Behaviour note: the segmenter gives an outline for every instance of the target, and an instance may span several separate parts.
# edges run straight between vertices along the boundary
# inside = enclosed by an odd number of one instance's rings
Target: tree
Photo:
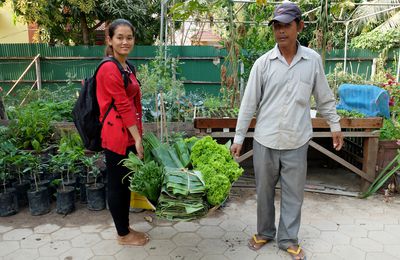
[[[160,27],[160,20],[159,16],[161,9],[160,0],[148,0],[144,1],[140,0],[105,0],[98,6],[102,13],[101,19],[104,21],[120,18],[126,19],[132,22],[136,29],[136,44],[141,45],[151,45],[158,36]]]
[[[78,45],[83,44],[87,45],[94,44],[95,40],[95,30],[105,23],[106,25],[112,20],[118,18],[124,18],[130,20],[137,29],[138,33],[138,43],[151,43],[158,34],[158,19],[156,15],[158,12],[160,0],[141,1],[139,0],[107,0],[103,1],[97,0],[38,0],[34,1],[26,0],[11,0],[13,5],[14,13],[28,23],[36,23],[39,28],[39,39],[50,44]]]
[[[352,18],[354,20],[352,28],[350,31],[355,36],[351,42],[351,46],[357,48],[363,48],[383,52],[393,48],[398,48],[400,45],[400,7],[395,5],[390,5],[391,3],[396,4],[400,4],[400,0],[383,0],[377,1],[375,0],[370,2],[377,5],[364,5],[357,7]],[[379,3],[384,3],[386,4],[379,5]]]

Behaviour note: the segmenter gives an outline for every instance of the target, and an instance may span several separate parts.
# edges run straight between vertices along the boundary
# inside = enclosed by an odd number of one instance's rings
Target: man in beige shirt
[[[308,143],[312,136],[312,128],[310,112],[310,100],[312,94],[315,99],[319,113],[326,119],[332,132],[333,146],[336,150],[340,150],[343,144],[343,137],[339,123],[340,117],[336,114],[335,100],[324,73],[324,69],[319,54],[314,51],[299,44],[297,37],[304,27],[299,7],[295,4],[290,2],[285,2],[275,8],[273,19],[269,22],[272,26],[276,43],[276,47],[264,54],[254,63],[241,104],[234,141],[231,147],[231,151],[234,156],[239,156],[245,136],[252,118],[256,115],[256,125],[254,133],[253,150],[253,162],[256,180],[257,198],[257,233],[249,241],[249,248],[257,250],[276,237],[274,197],[275,193],[275,186],[279,178],[281,183],[281,208],[277,239],[278,246],[292,255],[293,259],[305,259],[305,254],[299,245],[298,236],[306,176]]]

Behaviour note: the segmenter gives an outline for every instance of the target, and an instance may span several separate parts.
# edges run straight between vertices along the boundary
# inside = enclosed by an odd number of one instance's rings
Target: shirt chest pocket
[[[299,81],[299,82],[296,89],[296,102],[303,107],[307,106],[310,102],[312,90],[312,88],[311,84],[301,81]]]

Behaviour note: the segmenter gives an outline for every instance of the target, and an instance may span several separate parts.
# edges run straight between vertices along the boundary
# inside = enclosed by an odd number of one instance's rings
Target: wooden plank
[[[240,163],[245,160],[251,157],[252,155],[253,157],[253,150],[251,150],[247,152],[242,155],[236,159],[236,162]]]
[[[382,127],[383,123],[383,118],[381,117],[371,117],[369,118],[341,118],[340,123],[342,128],[355,128],[374,129],[378,129]],[[328,124],[324,118],[312,118],[312,124],[313,128],[329,128]]]
[[[375,181],[374,180],[370,175],[363,171],[359,169],[345,160],[335,154],[318,144],[313,141],[310,141],[309,143],[311,147],[312,147],[324,154],[333,159],[347,168],[358,175],[362,178],[367,180],[371,182]]]
[[[363,149],[363,171],[367,173],[368,178],[366,178],[370,183],[363,181],[361,183],[361,191],[365,191],[367,190],[369,185],[375,180],[376,174],[377,157],[378,153],[379,145],[379,139],[377,138],[369,138],[364,140]]]
[[[208,134],[210,135],[214,138],[233,138],[235,136],[235,132],[212,132]],[[254,132],[247,132],[246,137],[247,138],[252,138],[254,136]]]
[[[194,118],[194,127],[197,128],[235,128],[236,126],[237,118]],[[254,128],[256,121],[254,117],[252,121],[249,128]]]
[[[366,137],[364,138],[373,137],[379,137],[380,133],[379,131],[372,131],[370,132],[342,132],[344,137]],[[226,132],[219,131],[215,132],[207,133],[210,135],[214,138],[232,138],[235,136],[235,132]],[[314,138],[331,138],[332,136],[331,132],[329,131],[325,131],[327,132],[314,132],[313,135]],[[254,136],[254,132],[247,132],[246,134],[246,138],[251,138]]]
[[[192,136],[196,134],[195,131],[199,129],[193,129],[193,124],[190,122],[169,122],[168,125],[169,133],[174,132],[185,132],[188,136]],[[71,130],[77,131],[73,122],[53,122],[52,125],[54,125],[56,129],[60,129]],[[154,122],[150,123],[143,123],[143,127],[145,132],[153,132],[155,135],[157,132],[157,124]],[[8,125],[10,121],[8,120],[0,120],[0,125]]]
[[[380,133],[379,129],[375,131],[365,132],[358,131],[348,132],[342,132],[343,136],[346,137],[366,137],[364,138],[371,137],[379,137]],[[313,132],[313,137],[332,137],[332,135],[330,131],[325,131],[327,132]]]
[[[383,118],[379,117],[372,117],[370,118],[341,118],[340,123],[342,128],[353,128],[374,129],[378,129],[382,127],[383,123]],[[194,118],[194,128],[235,128],[236,126],[237,118]],[[329,128],[328,124],[324,118],[312,118],[312,124],[313,128]],[[250,124],[249,128],[254,128],[256,124],[256,121],[254,117]]]

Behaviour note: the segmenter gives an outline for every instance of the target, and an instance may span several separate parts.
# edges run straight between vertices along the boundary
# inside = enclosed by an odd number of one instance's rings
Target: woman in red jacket
[[[142,114],[140,86],[135,76],[130,69],[126,62],[128,55],[132,50],[134,46],[135,36],[135,29],[129,21],[122,19],[117,19],[110,24],[109,29],[109,35],[107,38],[107,44],[106,55],[114,57],[122,66],[125,70],[126,75],[129,77],[128,86],[125,88],[122,75],[116,64],[112,62],[106,62],[100,68],[96,77],[97,89],[97,98],[100,109],[100,122],[114,99],[114,106],[108,113],[104,122],[101,135],[102,141],[102,146],[105,150],[105,154],[107,170],[108,200],[109,209],[113,218],[118,235],[118,243],[124,245],[135,245],[140,246],[144,245],[148,242],[149,238],[147,234],[133,230],[129,225],[130,192],[129,188],[128,177],[122,182],[124,176],[128,174],[129,170],[118,163],[123,159],[127,158],[127,154],[131,151],[137,154],[138,158],[143,158],[142,133]]]

